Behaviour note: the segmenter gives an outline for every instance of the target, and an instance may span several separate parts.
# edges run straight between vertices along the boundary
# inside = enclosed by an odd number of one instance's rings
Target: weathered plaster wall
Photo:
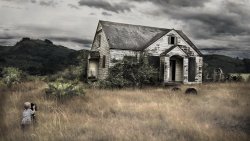
[[[175,30],[173,30],[171,31],[152,44],[148,47],[146,49],[147,52],[153,56],[158,56],[166,50],[173,46],[173,44],[169,44],[168,41],[168,39],[170,35],[175,35],[173,36],[177,37],[177,44],[180,45],[186,46],[193,52],[195,56],[198,55],[194,50]]]
[[[115,64],[115,62],[123,60],[124,56],[135,56],[139,57],[139,53],[138,51],[124,50],[110,49],[110,61],[111,59],[110,63],[110,67],[114,66]]]
[[[108,75],[108,70],[110,62],[110,58],[109,45],[105,34],[102,29],[102,27],[99,23],[97,30],[98,34],[97,34],[96,34],[92,47],[92,49],[90,50],[99,51],[100,55],[98,71],[98,79],[105,79]],[[106,56],[105,67],[104,69],[103,67],[103,58],[104,54]],[[99,47],[99,39],[98,41],[97,37],[99,35],[101,36],[100,45]]]
[[[176,55],[183,57],[187,56],[186,55],[179,47],[175,47],[175,48],[171,50],[171,51],[167,53],[167,56],[170,57]]]

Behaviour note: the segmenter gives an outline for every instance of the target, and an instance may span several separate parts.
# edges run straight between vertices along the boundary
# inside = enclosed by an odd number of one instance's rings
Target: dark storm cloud
[[[127,3],[126,2],[114,3],[111,4],[110,2],[102,0],[80,0],[79,3],[80,6],[86,6],[95,8],[102,9],[113,12],[118,13],[127,11],[131,11],[131,8],[135,7],[134,6]]]
[[[102,15],[107,16],[111,16],[113,15],[107,12],[102,12]]]
[[[164,11],[167,12],[171,18],[179,20],[185,22],[193,33],[195,33],[193,35],[197,38],[207,38],[212,36],[231,35],[235,36],[236,35],[249,35],[250,33],[250,29],[244,24],[242,24],[242,20],[240,19],[244,18],[240,15],[238,15],[227,13],[220,13],[222,14],[216,13],[211,13],[199,12],[201,13],[193,12],[178,12],[168,11]]]
[[[15,36],[7,35],[0,35],[0,40],[4,40],[3,39],[5,40],[14,39],[21,38],[19,36]]]
[[[36,0],[31,0],[31,3],[36,3]]]
[[[183,24],[182,30],[189,35],[196,41],[203,40],[207,41],[199,44],[198,45],[201,51],[209,53],[217,53],[231,56],[238,55],[243,57],[250,58],[250,53],[245,53],[250,51],[250,23],[250,11],[247,5],[250,5],[248,0],[237,1],[223,0],[225,1],[209,0],[145,0],[129,0],[135,2],[150,2],[159,8],[156,12],[152,11],[151,15],[169,18],[172,20],[178,21]]]
[[[213,46],[213,48],[209,47],[205,47],[200,49],[202,51],[215,51],[213,52],[218,51],[229,51],[234,49],[226,47],[217,46]]]
[[[23,3],[27,3],[31,2],[32,3],[36,3],[36,0],[2,0],[5,1],[12,2]]]
[[[1,45],[4,46],[9,43],[7,40],[1,40],[0,38],[0,47]]]
[[[92,40],[86,39],[77,38],[71,37],[48,37],[48,39],[57,41],[72,42],[82,44],[91,44],[92,42]]]
[[[226,42],[224,47],[220,48],[214,46],[214,43],[207,41],[206,43],[211,46],[205,49],[208,51],[210,47],[212,51],[224,50],[228,50],[230,46],[239,47],[244,50],[249,46],[250,40],[245,40],[250,38],[250,16],[248,6],[245,5],[250,3],[247,1],[241,2],[235,1],[221,1],[221,3],[215,0],[153,0],[131,0],[129,1],[142,2],[146,1],[155,4],[158,8],[157,12],[158,16],[165,16],[170,19],[180,21],[184,25],[182,29],[186,33],[192,37],[197,41],[201,39],[206,40],[211,39],[219,41],[223,40]],[[205,5],[210,3],[210,7]],[[202,47],[202,43],[198,45]],[[232,42],[232,45],[227,45]],[[230,50],[234,50],[231,47]],[[154,15],[154,13],[151,14]]]
[[[157,5],[163,6],[166,7],[170,7],[174,6],[179,7],[199,7],[205,5],[203,4],[207,2],[211,0],[131,0],[129,1],[141,2],[145,2],[145,1],[153,3]]]
[[[52,6],[53,7],[57,5],[57,1],[56,3],[55,0],[46,1],[44,0],[45,1],[40,1],[39,5],[40,4],[42,6]]]

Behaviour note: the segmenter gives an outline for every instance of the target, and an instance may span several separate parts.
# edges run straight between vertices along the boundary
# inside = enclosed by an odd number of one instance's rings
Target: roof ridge
[[[151,28],[159,29],[164,30],[175,30],[177,29],[171,28],[173,29],[167,28],[163,28],[150,26],[142,25],[133,24],[125,23],[117,22],[109,21],[99,20],[100,23],[106,22],[107,23],[117,24],[122,25],[133,26],[137,26]],[[179,31],[180,31],[182,30],[177,30]]]

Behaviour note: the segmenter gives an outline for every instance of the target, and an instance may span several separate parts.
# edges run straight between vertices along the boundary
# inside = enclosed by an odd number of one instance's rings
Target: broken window
[[[177,38],[174,36],[169,36],[169,44],[177,44]]]
[[[137,62],[137,57],[135,56],[124,56],[124,60],[126,60],[132,62]]]

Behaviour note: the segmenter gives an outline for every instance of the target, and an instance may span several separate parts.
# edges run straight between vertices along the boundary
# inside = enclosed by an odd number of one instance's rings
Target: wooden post
[[[164,57],[164,83],[170,82],[169,81],[170,67],[170,58],[168,57]]]
[[[203,58],[201,57],[196,57],[196,74],[195,79],[197,83],[202,83],[202,70]]]
[[[189,66],[188,68],[189,61],[187,57],[184,57],[183,60],[183,83],[186,84],[188,83],[188,72]]]

